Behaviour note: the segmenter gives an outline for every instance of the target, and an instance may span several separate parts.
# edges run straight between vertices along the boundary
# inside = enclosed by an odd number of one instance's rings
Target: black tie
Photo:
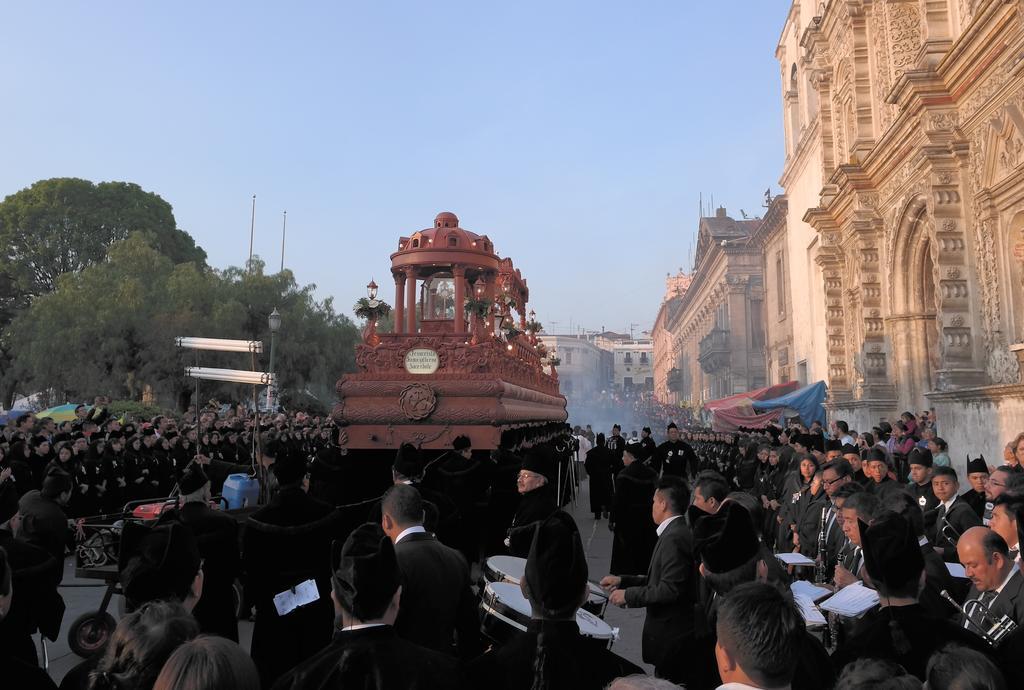
[[[946,508],[945,504],[940,504],[936,514],[935,541],[936,545],[941,544],[942,540],[950,541],[946,536],[943,530],[946,512]]]

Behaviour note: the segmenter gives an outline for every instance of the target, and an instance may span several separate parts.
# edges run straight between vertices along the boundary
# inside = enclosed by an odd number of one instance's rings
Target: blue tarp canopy
[[[825,424],[826,419],[823,405],[827,392],[827,387],[824,381],[820,381],[780,397],[767,400],[755,400],[750,403],[754,410],[761,412],[782,408],[786,408],[799,415],[804,423],[808,425],[815,421]]]

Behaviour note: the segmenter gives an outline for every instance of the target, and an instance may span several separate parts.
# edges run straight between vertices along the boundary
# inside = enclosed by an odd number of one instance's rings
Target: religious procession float
[[[556,352],[548,352],[536,335],[541,327],[528,307],[529,292],[526,281],[510,259],[499,257],[490,238],[462,229],[454,213],[438,213],[432,227],[399,238],[397,251],[391,255],[391,272],[395,286],[392,333],[378,333],[378,325],[393,309],[377,297],[378,286],[371,280],[367,296],[356,303],[356,314],[367,321],[356,354],[357,372],[343,376],[337,384],[338,401],[331,416],[346,429],[348,449],[389,450],[407,442],[426,449],[449,449],[456,436],[468,435],[475,450],[495,449],[503,431],[566,421],[566,399],[559,393]]]

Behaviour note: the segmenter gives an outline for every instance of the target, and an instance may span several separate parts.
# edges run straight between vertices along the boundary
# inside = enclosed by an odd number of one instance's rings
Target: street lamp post
[[[274,358],[276,334],[280,328],[282,320],[276,306],[268,318],[268,324],[271,335],[271,339],[269,365],[269,369],[268,373],[274,374]],[[272,411],[272,405],[273,383],[267,387],[267,408]]]

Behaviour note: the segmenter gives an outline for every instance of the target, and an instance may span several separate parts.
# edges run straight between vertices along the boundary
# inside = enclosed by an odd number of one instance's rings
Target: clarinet
[[[815,569],[815,583],[819,585],[825,584],[827,576],[826,569],[826,562],[827,558],[826,551],[826,528],[827,506],[823,506],[821,511],[819,532],[817,539],[817,555]]]
[[[827,505],[821,510],[820,524],[817,542],[817,555],[815,569],[815,584],[824,585],[827,581],[827,556],[826,533]],[[831,650],[836,648],[838,644],[839,629],[840,625],[837,614],[828,611],[826,629],[823,642],[827,649]]]

